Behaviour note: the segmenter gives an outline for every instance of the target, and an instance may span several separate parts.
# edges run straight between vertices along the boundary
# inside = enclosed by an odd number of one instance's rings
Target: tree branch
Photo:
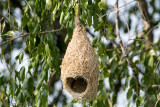
[[[146,1],[144,0],[138,0],[138,4],[141,14],[142,21],[144,25],[144,30],[147,31],[151,31],[147,34],[149,42],[146,42],[146,49],[148,49],[151,44],[152,41],[153,43],[153,38],[152,25],[151,18],[148,11],[148,7]],[[143,33],[142,32],[139,36],[141,38],[142,35],[143,37]]]
[[[12,73],[11,70],[10,70],[6,59],[3,53],[2,54],[2,49],[0,45],[0,48],[1,54],[5,63],[8,70],[11,76]]]
[[[53,71],[51,78],[47,83],[47,86],[50,88],[51,83],[55,83],[56,79],[56,71]]]
[[[118,22],[119,16],[118,4],[118,0],[116,0],[116,5],[115,9],[117,10],[116,13],[116,20],[115,18],[116,22],[116,31],[120,45],[122,52],[126,59],[133,72],[136,79],[137,90],[137,94],[139,97],[139,92],[140,86],[139,82],[138,75],[131,62],[128,57],[128,56],[125,51],[122,41],[121,36],[120,38],[119,26],[118,28],[119,20]]]
[[[16,39],[24,36],[27,36],[32,33],[22,33],[19,35],[15,36],[11,39],[8,40],[1,43],[0,42],[0,46],[7,43],[12,41]],[[43,31],[38,34],[41,34],[52,33],[60,31],[62,29],[58,29],[54,30],[48,31]]]

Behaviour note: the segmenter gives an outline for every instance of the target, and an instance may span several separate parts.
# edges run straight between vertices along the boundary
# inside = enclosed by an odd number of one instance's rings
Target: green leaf
[[[109,97],[105,99],[105,107],[110,107],[110,104],[108,103],[110,103],[108,99],[109,99]]]
[[[92,25],[92,17],[91,12],[88,12],[88,18],[87,19],[89,27],[90,26]]]
[[[46,89],[43,89],[42,92],[41,96],[42,94],[42,105],[43,107],[47,107],[48,105],[48,93]]]
[[[140,96],[139,101],[140,99],[140,106],[142,106],[144,102],[144,98]]]
[[[2,25],[2,29],[1,27],[2,31],[2,34],[6,25],[5,20]]]
[[[97,37],[94,37],[92,43],[92,44],[96,44],[98,39]]]
[[[108,71],[106,67],[103,68],[104,77],[107,78],[105,77],[110,77],[110,73]]]
[[[113,104],[116,104],[117,100],[117,96],[114,92],[112,99]]]
[[[36,90],[37,88],[39,90],[42,84],[43,80],[41,79],[40,79],[37,84],[36,86]]]
[[[117,66],[118,65],[116,60],[114,58],[111,63],[111,71],[114,72],[116,70]]]
[[[13,31],[9,31],[6,33],[10,36],[15,36],[15,32]]]
[[[127,107],[131,107],[130,106],[131,101],[129,101],[127,105]],[[145,106],[144,105],[144,107],[145,107]]]
[[[46,55],[49,56],[50,56],[50,49],[48,44],[46,44],[45,47]]]
[[[74,99],[70,102],[73,103],[77,103],[77,100]]]
[[[132,94],[132,88],[131,86],[128,90],[127,95],[127,99],[129,100],[131,98]]]
[[[101,90],[102,89],[104,84],[103,85],[103,80],[99,80],[98,90]]]
[[[94,100],[92,104],[93,107],[97,107],[97,100]]]
[[[153,95],[155,93],[157,89],[154,87],[155,88],[149,87],[147,91],[148,94]]]
[[[41,42],[38,46],[37,53],[38,51],[38,55],[39,54],[43,52],[43,46]]]
[[[103,87],[100,91],[101,99],[104,100],[106,99],[106,93],[107,95],[106,90],[106,89],[104,85],[103,86]]]
[[[65,41],[66,45],[69,40],[69,38],[68,33],[65,38],[64,43]]]
[[[52,13],[52,18],[54,22],[55,20],[56,13],[57,11],[57,5],[56,5]]]
[[[62,10],[60,17],[60,18],[59,22],[61,26],[64,18],[64,14]]]
[[[45,64],[44,69],[46,71],[48,71],[49,67],[49,64]]]
[[[103,101],[99,100],[97,103],[97,107],[104,107]]]
[[[36,34],[40,32],[40,25],[37,23],[35,27],[34,26],[33,34]]]
[[[93,20],[94,24],[93,25],[95,28],[99,23],[98,16],[95,14],[94,13]]]
[[[107,24],[107,28],[106,39],[109,40],[113,40],[117,37],[112,30],[113,28],[111,24]]]
[[[160,92],[157,96],[157,99],[160,99]]]
[[[86,10],[88,5],[88,0],[81,0],[82,5]]]
[[[29,36],[29,43],[28,50],[31,51],[34,47],[36,40],[35,42],[34,36],[35,35],[31,34]]]
[[[78,12],[78,6],[79,4],[77,2],[74,8],[75,13],[77,16]]]
[[[23,101],[23,93],[21,91],[16,98],[17,102],[16,100],[17,104],[24,102]]]
[[[82,21],[86,22],[86,20],[88,17],[88,15],[86,14],[88,14],[86,10],[84,9],[82,9],[82,15],[80,16],[80,20],[84,20]]]
[[[136,85],[136,81],[134,77],[132,77],[130,81],[130,85],[131,87],[135,87]]]
[[[74,25],[73,24],[73,17],[72,20],[69,21],[68,27],[72,29]]]
[[[129,82],[128,84],[129,80],[130,82],[131,76],[129,76],[126,81],[126,86],[128,87]]]
[[[43,81],[47,76],[47,72],[43,71],[42,71],[39,77],[38,76],[38,80],[37,83],[36,88],[39,90],[42,85]],[[48,65],[47,63],[46,65]]]
[[[4,84],[6,81],[6,77],[5,76],[1,76],[0,79],[0,86]]]
[[[37,23],[39,22],[35,22],[33,19],[31,20],[27,23],[29,30],[30,33],[35,34],[39,33],[40,31],[40,25]]]
[[[13,18],[12,18],[14,26],[17,28],[18,28],[18,24],[16,20]]]
[[[19,63],[21,64],[23,60],[24,53],[22,51],[19,56]]]
[[[44,11],[46,3],[45,0],[41,0],[41,7]]]
[[[23,67],[25,66],[21,67],[20,72],[20,79],[23,81],[25,77],[25,67]]]
[[[39,1],[40,0],[36,0],[35,3],[35,5],[38,5]]]
[[[106,0],[101,0],[98,4],[98,5],[102,11],[102,9],[107,9],[107,4]]]
[[[70,13],[68,11],[64,18],[64,22],[67,22],[70,17]]]
[[[14,94],[16,90],[16,84],[13,79],[10,79],[9,84],[10,82],[10,90],[12,94]]]
[[[47,9],[52,5],[52,1],[50,0],[46,0],[46,5]]]
[[[23,83],[23,89],[27,91],[29,93],[31,93],[33,90],[33,86],[34,82],[32,77],[28,77],[30,78],[26,78]]]
[[[37,107],[41,107],[41,99],[38,99],[37,106]]]
[[[149,59],[148,64],[149,66],[153,68],[154,64],[154,59],[152,55]]]
[[[29,19],[27,15],[25,14],[22,18],[22,20],[21,18],[22,26],[26,26],[27,22],[28,24]]]
[[[67,33],[69,37],[72,37],[73,31],[73,29],[71,28],[67,28]]]
[[[44,80],[46,78],[47,74],[47,72],[43,71],[42,74],[42,80]],[[46,65],[48,65],[47,63]]]

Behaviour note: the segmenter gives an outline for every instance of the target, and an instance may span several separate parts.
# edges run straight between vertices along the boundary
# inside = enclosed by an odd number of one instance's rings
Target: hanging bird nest
[[[66,51],[65,55],[62,62],[61,69],[61,77],[63,84],[63,88],[69,92],[72,96],[74,99],[81,100],[90,100],[96,97],[97,93],[98,82],[99,72],[99,68],[97,58],[91,45],[86,33],[85,27],[81,24],[80,23],[79,18],[76,18],[75,27],[73,34],[72,39],[69,44]]]

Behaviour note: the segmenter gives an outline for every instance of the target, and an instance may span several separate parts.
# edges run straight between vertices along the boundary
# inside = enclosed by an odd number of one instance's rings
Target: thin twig
[[[1,47],[2,45],[12,41],[16,39],[24,36],[29,35],[29,33],[24,33],[26,34],[22,33],[21,34],[16,36],[11,39],[8,40],[1,43],[0,44]]]
[[[151,42],[147,40],[143,39],[128,39],[131,40],[137,40],[145,42],[149,42],[150,44],[158,49],[160,49],[158,46]]]
[[[33,13],[32,9],[30,5],[27,0],[25,0],[25,1],[29,7],[32,12]]]
[[[12,41],[18,38],[26,36],[32,33],[22,33],[18,35],[13,37],[13,38],[8,40],[1,43],[0,42],[0,46],[7,43]],[[60,29],[56,29],[56,30],[47,31],[43,31],[38,34],[41,34],[52,33],[60,31]]]
[[[127,22],[127,20],[123,12],[119,11],[120,13],[120,15],[121,13],[123,17],[127,27],[128,33],[128,40],[129,42],[130,35],[130,31],[129,26]],[[114,8],[114,7],[115,6],[109,5],[116,10],[118,9]],[[127,44],[128,46],[128,41]]]
[[[51,84],[51,82],[52,82],[56,80],[55,78],[56,74],[56,71],[53,71],[52,75],[50,80],[48,80],[47,85],[49,88]]]
[[[0,20],[0,22],[5,18],[8,13],[9,9],[8,7],[6,14],[3,16],[2,17]]]
[[[62,29],[58,29],[54,30],[48,31],[43,31],[38,34],[41,34],[52,33],[60,31]]]
[[[128,57],[128,56],[125,51],[122,41],[121,36],[120,38],[119,26],[118,28],[119,20],[118,22],[119,17],[118,14],[119,16],[118,4],[118,0],[116,0],[116,8],[115,6],[116,14],[116,20],[115,18],[116,22],[116,31],[120,45],[122,52],[126,59],[134,74],[136,79],[137,90],[137,94],[139,97],[139,90],[140,86],[139,82],[138,75],[131,62]]]
[[[152,88],[156,88],[154,87],[160,88],[160,85],[151,85]]]
[[[111,9],[111,11],[106,13],[106,14],[103,15],[98,18],[101,18],[111,13],[112,12],[116,11],[116,9]],[[134,0],[130,2],[129,2],[124,5],[120,6],[119,9],[122,8],[131,3],[136,1],[138,0]],[[109,4],[109,6],[110,6],[110,5]]]
[[[160,61],[158,61],[158,63],[156,64],[155,73],[158,68]]]
[[[160,26],[160,24],[157,25],[153,27],[147,32],[146,36],[148,36],[151,31],[157,27]]]
[[[14,25],[8,18],[7,18],[2,14],[0,13],[1,16],[5,18],[3,19],[5,19],[12,25],[13,25],[14,28],[18,30],[20,30],[15,26]]]
[[[8,70],[11,76],[12,73],[9,68],[7,61],[3,53],[2,54],[2,49],[0,45],[0,48],[1,54],[5,63]]]
[[[11,71],[13,71],[14,67],[15,69],[16,64],[16,62],[12,67]]]
[[[159,26],[160,26],[160,24],[159,24],[155,26],[150,29],[146,34],[147,37],[148,35],[152,30],[153,32],[153,28],[154,29]],[[138,38],[141,39],[144,34],[144,32],[142,32],[142,29],[141,31],[138,35]],[[154,46],[156,46],[159,50],[159,47],[155,45],[153,45],[155,44],[147,40],[143,41],[145,42],[149,42]],[[128,47],[132,47],[133,45],[133,43],[132,43],[127,46]],[[134,39],[129,39],[129,41],[132,40],[136,40]],[[132,36],[136,35],[134,34],[130,35]],[[139,29],[139,31],[140,31],[140,30]],[[147,48],[147,50],[148,50],[148,49]]]
[[[160,99],[159,98],[156,102],[155,106],[153,107],[156,107]]]

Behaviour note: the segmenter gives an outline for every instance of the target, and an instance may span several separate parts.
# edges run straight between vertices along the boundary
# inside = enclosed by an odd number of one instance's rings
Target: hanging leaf
[[[23,93],[21,91],[16,98],[16,100],[17,104],[22,103],[24,101],[23,98]]]
[[[62,10],[60,17],[60,18],[59,22],[61,26],[64,18],[64,14]]]
[[[25,67],[23,67],[25,66],[21,67],[20,72],[20,80],[23,81],[25,77]]]
[[[22,51],[19,55],[19,64],[21,64],[23,60],[24,53]]]
[[[10,36],[15,36],[15,32],[13,31],[9,31],[6,33]]]
[[[56,5],[52,13],[52,18],[54,22],[55,20],[57,9],[57,5]]]
[[[33,89],[33,86],[34,82],[32,77],[28,77],[30,78],[26,78],[23,83],[23,89],[27,91],[29,93],[31,93]]]
[[[106,0],[101,0],[98,4],[98,5],[102,11],[102,9],[107,9],[107,4]]]
[[[127,95],[127,99],[130,99],[132,95],[132,88],[131,86],[128,90]]]
[[[2,29],[1,27],[2,31],[2,35],[4,30],[4,29],[6,25],[6,24],[5,20],[2,25]]]

